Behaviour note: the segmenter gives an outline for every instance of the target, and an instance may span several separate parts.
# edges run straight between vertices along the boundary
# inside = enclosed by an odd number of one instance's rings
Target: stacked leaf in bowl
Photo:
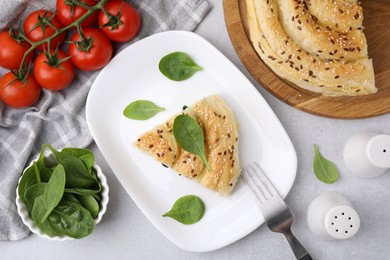
[[[65,148],[59,152],[49,145],[43,145],[38,159],[32,162],[28,168],[26,168],[20,179],[16,194],[17,196],[16,202],[18,207],[18,212],[25,224],[29,227],[31,231],[41,236],[58,240],[63,240],[71,238],[82,238],[90,234],[105,212],[108,201],[108,187],[106,179],[100,168],[94,161],[94,155],[90,150],[78,148]],[[50,149],[51,155],[46,157],[44,152],[46,147]]]

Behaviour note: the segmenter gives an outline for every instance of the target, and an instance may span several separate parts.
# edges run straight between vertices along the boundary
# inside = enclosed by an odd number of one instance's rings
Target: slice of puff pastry
[[[178,114],[172,117],[164,123],[155,127],[139,137],[135,144],[138,148],[147,153],[160,162],[176,171],[180,174],[197,181],[204,186],[223,195],[227,195],[231,193],[240,174],[240,169],[238,149],[238,132],[233,113],[220,96],[215,95],[206,97],[184,110],[179,114],[186,114],[196,119],[203,129],[205,140],[205,149],[207,160],[210,166],[210,172],[206,169],[201,159],[196,155],[190,153],[181,148],[176,142],[172,132],[172,128],[174,120]]]
[[[372,61],[367,56],[367,48],[364,36],[361,31],[353,28],[360,28],[355,24],[351,26],[351,31],[346,35],[320,23],[321,18],[333,16],[328,12],[335,9],[325,9],[316,16],[309,13],[309,4],[313,1],[293,0],[246,0],[247,8],[249,33],[253,46],[261,58],[276,74],[302,88],[328,96],[338,96],[345,95],[350,96],[365,95],[377,92],[376,91]],[[325,3],[336,5],[343,2],[334,0]],[[359,12],[352,15],[359,20],[363,14]]]

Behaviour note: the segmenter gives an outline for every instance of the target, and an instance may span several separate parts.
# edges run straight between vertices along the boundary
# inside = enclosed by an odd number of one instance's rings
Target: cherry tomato
[[[87,28],[82,30],[85,38],[90,40],[89,44],[70,44],[69,49],[69,54],[71,55],[71,59],[74,65],[79,69],[88,71],[95,70],[99,69],[105,66],[110,60],[112,56],[113,50],[112,45],[110,41],[99,29],[93,28]],[[71,38],[71,42],[78,42],[82,39],[77,31]]]
[[[84,8],[76,4],[72,3],[72,0],[57,0],[56,5],[57,12],[57,16],[61,23],[64,27],[72,23],[76,20],[77,20],[87,12],[87,9]],[[93,13],[81,23],[82,28],[83,27],[90,27],[94,25],[97,19],[98,13],[96,10],[94,13]],[[81,0],[80,2],[86,5],[90,6],[94,6],[97,2],[93,0]]]
[[[4,103],[14,108],[20,108],[27,107],[33,105],[37,101],[39,97],[41,92],[41,88],[31,73],[28,75],[25,83],[17,79],[15,75],[11,72],[7,72],[0,80],[0,96]]]
[[[24,41],[20,42],[20,43],[12,37],[8,31],[0,32],[0,66],[1,66],[7,69],[18,69],[23,58],[24,53],[32,46],[30,44]],[[25,64],[29,64],[33,56],[33,51],[26,57]]]
[[[107,12],[112,15],[114,20],[117,19],[117,25],[103,26],[111,21],[110,20],[103,11],[99,11],[98,22],[101,29],[112,41],[119,42],[126,42],[134,38],[137,34],[140,28],[140,16],[136,9],[129,4],[123,1],[119,0],[115,0],[107,3],[104,7]]]
[[[54,50],[51,50],[51,56],[48,58],[44,52],[40,53],[35,60],[34,65],[34,75],[36,80],[43,88],[51,90],[60,90],[66,88],[72,81],[74,77],[74,67],[70,59],[64,60],[62,63],[61,60],[66,58],[69,56],[64,52],[58,49],[57,55]]]
[[[51,24],[56,28],[61,30],[62,26],[60,22],[53,12],[44,10],[37,10],[28,15],[24,23],[24,30],[28,39],[29,39],[33,42],[37,42],[45,39],[55,34],[55,31],[50,25],[44,24],[43,20],[50,20]],[[54,49],[58,46],[64,41],[65,36],[64,32],[52,39],[50,44],[50,48]],[[42,45],[37,46],[38,51],[43,49]],[[49,49],[47,43],[45,43],[44,46],[45,49]],[[45,26],[43,31],[42,26]],[[44,17],[46,19],[41,19]],[[36,28],[35,26],[38,24]]]

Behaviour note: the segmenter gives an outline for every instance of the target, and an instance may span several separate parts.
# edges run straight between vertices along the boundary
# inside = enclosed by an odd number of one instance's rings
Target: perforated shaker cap
[[[333,237],[337,239],[346,239],[351,237],[355,235],[359,229],[360,225],[360,219],[357,213],[352,207],[344,205],[340,205],[333,208],[329,210],[325,217],[325,227],[328,234]]]
[[[326,193],[328,194],[323,194],[315,198],[310,204],[307,211],[307,220],[310,230],[319,237],[325,239],[346,239],[351,237],[357,233],[360,227],[360,219],[357,213],[347,198],[339,194],[333,193]]]

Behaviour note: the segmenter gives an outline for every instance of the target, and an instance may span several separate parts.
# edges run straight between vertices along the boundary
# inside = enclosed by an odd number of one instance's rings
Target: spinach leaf
[[[81,238],[91,233],[95,225],[94,218],[96,218],[100,210],[101,194],[102,187],[98,178],[96,170],[93,166],[94,164],[94,156],[92,152],[86,149],[74,148],[65,148],[60,152],[47,144],[52,153],[56,162],[50,164],[45,158],[44,153],[46,145],[43,145],[40,156],[37,161],[33,162],[32,166],[26,169],[19,184],[18,191],[19,195],[26,205],[30,217],[42,232],[50,236],[55,236],[64,235],[76,238]]]
[[[93,195],[99,193],[101,191],[101,187],[93,188],[95,189],[89,188],[80,188],[76,187],[74,188],[65,188],[65,192],[74,194],[83,195]]]
[[[65,191],[63,196],[62,199],[63,200],[70,201],[76,203],[80,203],[79,201],[74,194],[70,193],[69,193]]]
[[[314,145],[315,156],[314,159],[313,165],[313,169],[317,178],[321,181],[325,183],[329,184],[333,183],[338,179],[339,175],[338,171],[336,167],[333,163],[322,156],[319,151],[317,145]]]
[[[71,154],[64,152],[59,152],[49,145],[47,145],[52,152],[56,159],[58,163],[63,165],[66,175],[66,187],[89,187],[93,186],[96,182],[96,177],[92,176],[90,172],[86,167],[81,159]]]
[[[189,78],[198,71],[203,69],[193,61],[190,56],[185,53],[181,52],[174,52],[165,56],[160,60],[159,64],[159,68],[160,72],[168,78],[175,81],[181,81],[185,80]]]
[[[93,196],[89,195],[84,195],[86,196],[81,195],[77,196],[77,197],[82,206],[90,212],[93,219],[96,219],[99,213],[100,209],[99,203],[97,201]]]
[[[49,215],[52,211],[58,204],[60,202],[64,192],[65,184],[65,172],[64,167],[60,164],[55,167],[55,168],[46,186],[43,196],[42,200],[45,208],[45,213],[42,217],[41,222],[44,222]]]
[[[33,185],[37,183],[38,183],[38,181],[36,177],[36,170],[34,164],[35,166],[36,162],[33,162],[33,163],[30,167],[25,170],[23,175],[19,183],[18,188],[18,192],[19,196],[24,203],[26,203],[25,193],[28,188]]]
[[[62,234],[70,237],[79,239],[89,235],[93,230],[95,226],[95,223],[89,211],[83,207],[79,204],[71,201],[62,200],[49,216],[47,221],[56,234]]]
[[[26,207],[28,211],[29,215],[31,215],[31,213],[33,206],[35,198],[44,194],[47,184],[48,183],[41,183],[37,183],[32,185],[25,190],[24,195]]]
[[[44,200],[43,195],[42,195],[35,198],[32,210],[31,217],[34,222],[42,232],[50,236],[62,235],[56,232],[51,226],[47,220],[42,222],[43,216],[45,215],[46,211],[46,206]]]
[[[152,102],[151,101],[143,100],[136,100],[128,105],[123,111],[123,115],[127,117],[128,118],[138,120],[146,120],[152,117],[158,113],[165,110],[165,108],[158,106]]]
[[[199,221],[203,217],[205,210],[205,206],[203,202],[199,197],[192,195],[187,195],[178,199],[174,204],[171,210],[163,215],[163,217],[170,217],[184,224],[193,224]]]
[[[52,172],[47,166],[45,163],[45,154],[44,156],[45,145],[42,145],[41,152],[38,159],[36,163],[37,168],[38,168],[40,179],[43,182],[48,182]]]
[[[46,166],[44,162],[44,151],[45,147],[43,144],[42,147],[40,155],[37,161],[33,161],[32,165],[25,170],[23,175],[18,186],[18,192],[19,196],[24,203],[26,203],[25,193],[26,189],[33,185],[37,183],[43,182],[47,182],[49,179],[51,175],[51,170],[47,167]]]
[[[189,152],[197,155],[201,158],[207,169],[207,170],[211,171],[205,154],[204,141],[204,137],[202,129],[195,119],[187,115],[180,115],[175,118],[173,125],[173,133],[176,140],[179,145],[185,150]]]
[[[62,149],[62,152],[72,155],[76,156],[77,157],[84,163],[87,168],[87,169],[91,169],[93,167],[95,158],[94,159],[94,155],[91,150],[80,148],[66,148]]]

